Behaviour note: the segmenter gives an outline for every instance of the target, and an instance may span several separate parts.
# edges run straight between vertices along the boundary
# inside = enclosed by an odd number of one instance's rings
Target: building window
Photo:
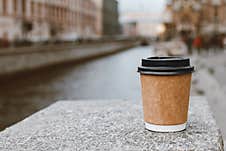
[[[31,5],[31,16],[34,17],[34,2],[32,0]]]
[[[23,16],[26,16],[26,0],[22,0],[22,12]]]
[[[40,20],[42,12],[41,9],[41,4],[39,3],[36,4],[37,8],[37,16]]]
[[[7,4],[7,0],[3,0],[3,15],[7,15],[7,11],[8,5]]]
[[[14,15],[16,15],[18,10],[17,1],[18,0],[13,0],[13,3]]]

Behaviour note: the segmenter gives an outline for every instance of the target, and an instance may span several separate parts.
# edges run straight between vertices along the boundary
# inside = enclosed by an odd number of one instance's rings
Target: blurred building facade
[[[118,7],[118,1],[116,0],[101,0],[103,1],[103,5],[102,12],[103,18],[102,22],[103,26],[102,33],[104,35],[110,35],[119,34],[120,32],[119,18]]]
[[[111,32],[112,28],[116,28],[118,25],[118,5],[116,0],[100,0],[99,4],[94,0],[0,0],[0,39],[6,39],[12,41],[24,39],[28,39],[34,41],[49,40],[52,36],[58,39],[67,40],[79,38],[92,37],[100,36],[104,34],[110,34],[116,31]],[[104,16],[103,13],[107,13]],[[108,18],[106,22],[106,17]]]
[[[183,32],[183,31],[187,32],[191,32],[197,34],[225,34],[226,32],[226,1],[224,0],[168,0],[164,14],[164,21],[166,28],[166,35],[171,36],[175,36],[176,33]]]
[[[92,0],[95,2],[98,9],[97,16],[97,31],[98,35],[105,36],[112,36],[120,34],[119,14],[118,5],[118,1],[116,0]]]

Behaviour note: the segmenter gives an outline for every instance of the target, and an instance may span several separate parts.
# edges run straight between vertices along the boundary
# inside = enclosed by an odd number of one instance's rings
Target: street
[[[140,90],[139,75],[137,72],[137,67],[140,63],[141,58],[153,55],[152,47],[138,47],[117,54],[92,60],[88,60],[79,64],[68,64],[42,69],[33,72],[15,76],[15,78],[8,79],[3,77],[0,80],[0,129],[3,129],[23,119],[33,113],[59,100],[73,100],[108,99],[112,101],[115,99],[136,100],[141,100]]]

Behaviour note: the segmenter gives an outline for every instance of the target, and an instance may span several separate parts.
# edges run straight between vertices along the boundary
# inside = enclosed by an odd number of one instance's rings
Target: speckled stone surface
[[[189,118],[187,130],[175,133],[156,133],[144,129],[142,110],[141,103],[135,103],[135,102],[111,100],[112,101],[61,101],[29,117],[23,121],[11,127],[0,133],[0,151],[66,151],[97,150],[130,151],[149,150],[153,151],[157,150],[161,151],[170,150],[180,150],[215,151],[219,151],[223,150],[223,142],[221,134],[211,114],[207,103],[204,98],[199,97],[191,98],[190,105]]]

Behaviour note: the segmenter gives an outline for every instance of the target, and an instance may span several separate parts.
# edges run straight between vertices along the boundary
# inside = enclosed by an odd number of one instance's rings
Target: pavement
[[[89,101],[90,100],[82,101],[64,101],[58,102],[43,110],[27,118],[21,122],[7,129],[0,133],[0,150],[7,151],[49,151],[53,151],[96,150],[111,150],[115,151],[148,150],[163,151],[180,150],[207,151],[205,150],[218,151],[223,151],[223,141],[220,132],[212,115],[208,105],[205,99],[200,97],[194,97],[190,99],[189,119],[186,131],[171,133],[158,133],[149,131],[144,128],[141,101],[130,101],[116,100],[109,102],[105,100]]]
[[[202,95],[206,97],[209,103],[214,114],[214,116],[223,134],[224,140],[226,140],[226,117],[225,113],[226,107],[226,51],[217,51],[219,52],[211,53],[212,52],[207,53],[203,53],[199,55],[195,54],[192,57],[193,65],[194,63],[196,67],[196,71],[194,74],[192,88],[192,93],[195,95]]]

